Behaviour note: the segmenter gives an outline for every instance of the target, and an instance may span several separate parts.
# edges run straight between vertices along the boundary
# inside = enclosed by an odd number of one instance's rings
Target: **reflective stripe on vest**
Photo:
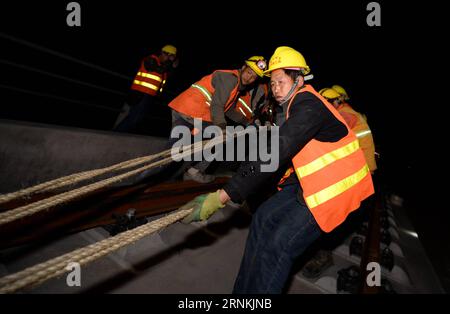
[[[361,181],[369,173],[369,169],[366,163],[360,170],[355,173],[332,185],[320,191],[305,198],[307,204],[310,209],[314,208],[335,197],[351,188]]]
[[[365,131],[360,131],[355,133],[358,138],[361,138],[366,136],[372,133],[371,132],[370,130],[363,130]]]
[[[154,85],[150,83],[145,82],[137,80],[135,80],[134,79],[133,84],[140,85],[144,87],[148,88],[152,90],[158,91],[158,86]]]
[[[165,81],[165,80],[163,81],[162,78],[156,75],[155,75],[148,73],[143,72],[139,72],[138,71],[137,76],[141,76],[143,77],[152,79],[160,82],[161,82],[162,80],[164,85]]]
[[[315,172],[316,172],[330,164],[353,153],[359,148],[359,144],[358,140],[356,140],[340,148],[326,154],[303,166],[296,169],[296,172],[299,178],[303,178]]]
[[[205,88],[197,84],[192,84],[191,87],[198,89],[207,99],[206,103],[209,107],[211,105],[210,103],[212,99],[212,96],[209,91]]]
[[[253,113],[253,112],[249,106],[243,99],[239,98],[238,97],[238,101],[251,113]]]
[[[246,112],[245,114],[244,110],[241,110],[243,109],[239,107],[238,109],[239,109],[244,116],[246,116]]]
[[[164,86],[166,82],[165,78],[162,82],[162,85],[159,91],[161,94],[163,90],[163,86]]]

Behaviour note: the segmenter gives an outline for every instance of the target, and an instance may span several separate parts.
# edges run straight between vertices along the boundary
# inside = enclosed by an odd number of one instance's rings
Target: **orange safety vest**
[[[289,109],[296,95],[305,92],[310,92],[322,101],[335,117],[347,127],[348,133],[345,137],[336,142],[321,142],[314,139],[310,140],[292,159],[293,166],[303,191],[303,196],[307,205],[319,226],[325,232],[330,232],[344,221],[349,213],[359,208],[361,201],[374,193],[374,189],[370,172],[366,163],[363,153],[359,147],[358,139],[353,132],[349,129],[344,120],[333,106],[329,103],[309,85],[304,85],[291,99],[287,109],[286,121],[289,117]]]
[[[248,91],[244,94],[239,96],[235,107],[235,111],[236,111],[243,115],[247,121],[251,121],[253,115],[253,111],[251,107],[252,106],[251,101],[251,96],[249,91]]]
[[[240,77],[239,70],[218,70],[204,77],[200,80],[192,85],[185,91],[179,95],[169,103],[169,107],[178,112],[194,118],[198,118],[204,121],[212,122],[210,108],[212,96],[216,90],[212,84],[212,78],[215,72],[225,72],[230,73],[236,76],[238,81],[236,86],[232,91],[227,101],[224,105],[224,112],[228,111],[236,100],[238,96],[238,88],[240,84]]]
[[[254,104],[252,102],[252,96],[251,91],[246,91],[246,93],[242,95],[239,95],[236,106],[235,105],[235,110],[241,114],[245,117],[247,121],[251,121],[254,113],[253,114],[254,107],[253,109]],[[258,92],[258,89],[262,87],[263,88],[265,97],[267,98],[268,94],[268,89],[266,84],[259,84],[252,90],[253,94]]]
[[[154,96],[161,92],[165,83],[166,83],[167,73],[151,72],[147,71],[144,65],[144,61],[142,61],[140,68],[132,84],[131,89],[132,89]],[[156,60],[159,66],[160,64],[159,58],[155,55],[151,55],[150,57]]]
[[[354,110],[348,103],[344,103],[337,109],[339,113],[344,112],[356,116],[357,120],[356,125],[352,129],[359,141],[359,144],[365,156],[368,165],[371,172],[376,171],[377,167],[375,159],[375,147],[371,131],[368,125],[366,120],[363,115]]]

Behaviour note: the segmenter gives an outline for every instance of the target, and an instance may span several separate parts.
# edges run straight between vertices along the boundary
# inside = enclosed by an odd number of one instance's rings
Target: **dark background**
[[[444,8],[431,2],[425,4],[397,1],[381,1],[381,27],[369,27],[366,23],[368,1],[273,1],[267,3],[252,1],[81,1],[82,27],[69,27],[66,23],[66,6],[70,1],[17,1],[1,3],[0,8],[0,119],[13,119],[110,131],[142,58],[169,43],[178,47],[181,60],[179,68],[167,87],[169,98],[178,94],[195,81],[214,70],[239,68],[245,59],[253,55],[264,55],[268,59],[279,45],[287,45],[299,50],[305,57],[315,77],[311,84],[317,89],[334,84],[343,85],[350,95],[353,108],[366,114],[381,158],[379,171],[390,189],[404,198],[414,224],[444,284],[450,289],[450,244],[448,207],[439,204],[445,195],[435,189],[437,185],[431,177],[444,171],[434,154],[442,149],[442,143],[436,147],[432,142],[439,132],[436,127],[440,111],[432,109],[431,90],[426,84],[434,81],[431,64],[442,51],[431,46],[434,37],[445,38],[437,33],[444,31],[437,14]],[[91,84],[86,86],[74,80]]]

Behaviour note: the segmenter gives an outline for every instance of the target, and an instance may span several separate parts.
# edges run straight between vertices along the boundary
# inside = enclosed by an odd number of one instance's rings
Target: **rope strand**
[[[39,264],[30,267],[17,273],[0,278],[0,293],[12,293],[27,287],[33,287],[69,271],[66,268],[69,263],[74,262],[84,265],[89,263],[136,241],[182,219],[191,213],[192,209],[179,210],[159,219],[115,236],[76,250]]]

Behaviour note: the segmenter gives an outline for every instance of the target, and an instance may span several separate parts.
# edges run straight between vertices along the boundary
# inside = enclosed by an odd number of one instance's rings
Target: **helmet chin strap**
[[[300,76],[298,76],[294,82],[294,83],[286,96],[279,102],[279,106],[282,106],[285,102],[289,100],[296,89],[297,88]]]

